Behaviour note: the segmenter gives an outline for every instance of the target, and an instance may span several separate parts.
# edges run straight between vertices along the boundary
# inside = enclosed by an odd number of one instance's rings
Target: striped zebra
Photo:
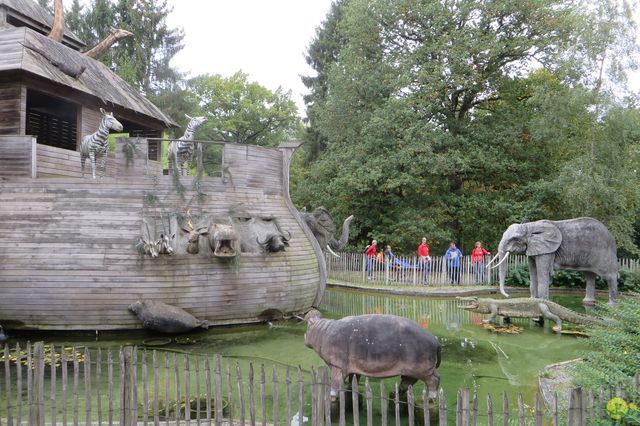
[[[102,119],[99,128],[95,133],[85,136],[82,140],[80,148],[80,156],[82,172],[84,178],[84,170],[86,158],[89,157],[91,163],[93,179],[96,179],[96,157],[101,155],[101,160],[100,164],[102,177],[105,173],[106,167],[107,151],[108,145],[107,138],[110,128],[120,133],[124,128],[119,121],[115,119],[112,112],[107,112],[101,108]]]
[[[190,120],[183,136],[179,140],[170,142],[168,150],[169,159],[174,162],[174,168],[177,166],[180,175],[184,175],[186,170],[186,176],[189,172],[189,163],[194,153],[195,143],[191,142],[194,138],[195,131],[200,127],[207,122],[207,118],[201,116],[197,117],[191,117],[186,114],[184,115]]]

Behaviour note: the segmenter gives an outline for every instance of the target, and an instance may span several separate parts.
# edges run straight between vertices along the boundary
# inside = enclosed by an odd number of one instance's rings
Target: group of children
[[[368,278],[372,279],[373,264],[376,260],[380,263],[387,262],[395,263],[397,260],[389,245],[386,246],[384,250],[377,251],[377,240],[372,240],[371,244],[365,248],[366,266]],[[452,241],[444,254],[447,270],[451,284],[459,286],[460,278],[461,260],[464,254],[457,248],[456,243]],[[489,256],[491,253],[485,249],[480,241],[476,241],[471,252],[471,265],[474,272],[474,280],[476,284],[480,284],[484,282],[485,261],[485,256]],[[422,270],[424,285],[428,283],[431,258],[429,254],[429,248],[426,237],[423,237],[417,251],[417,268]]]

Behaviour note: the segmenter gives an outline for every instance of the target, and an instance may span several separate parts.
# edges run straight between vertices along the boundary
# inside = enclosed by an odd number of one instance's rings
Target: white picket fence
[[[498,268],[490,269],[485,267],[481,269],[476,265],[471,265],[471,256],[465,256],[460,260],[459,268],[449,268],[446,259],[442,256],[431,256],[431,260],[425,264],[420,262],[417,256],[397,256],[380,260],[367,258],[363,253],[356,253],[340,252],[338,258],[327,252],[325,256],[329,279],[354,283],[381,283],[393,285],[434,286],[443,286],[458,285],[462,286],[477,285],[490,285],[498,282]],[[619,258],[619,267],[635,271],[640,267],[640,259]],[[507,270],[527,263],[526,255],[511,255],[507,260]],[[489,262],[491,256],[485,256],[483,266]]]

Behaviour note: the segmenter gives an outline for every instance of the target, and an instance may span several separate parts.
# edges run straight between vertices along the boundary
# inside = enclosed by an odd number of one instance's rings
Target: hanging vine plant
[[[122,151],[125,157],[125,164],[127,168],[133,165],[135,161],[135,156],[140,155],[140,137],[134,139],[130,138],[126,138],[124,143],[122,146]]]

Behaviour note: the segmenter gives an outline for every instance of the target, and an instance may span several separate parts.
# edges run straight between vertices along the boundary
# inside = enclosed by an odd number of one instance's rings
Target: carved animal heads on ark
[[[200,237],[208,237],[208,245],[215,257],[226,258],[231,258],[237,256],[236,247],[236,237],[235,232],[232,226],[227,224],[222,224],[214,222],[209,224],[207,223],[197,222],[194,226],[194,220],[188,211],[180,227],[187,237],[187,246],[186,251],[190,254],[198,254],[200,251]]]
[[[186,251],[190,254],[199,254],[199,244],[200,236],[207,236],[209,232],[208,226],[194,226],[191,215],[188,210],[184,223],[180,226],[183,233],[187,234],[187,246]]]
[[[261,252],[274,253],[285,250],[292,237],[291,231],[283,231],[280,227],[276,218],[267,215],[261,216],[239,212],[232,216],[233,225],[239,240],[241,252],[248,253],[259,253]]]
[[[172,243],[175,239],[175,233],[170,234],[162,232],[157,239],[154,236],[156,232],[151,232],[147,220],[143,220],[144,226],[143,235],[139,237],[136,246],[141,254],[151,256],[152,258],[156,258],[161,254],[172,255],[174,254],[174,250]]]

